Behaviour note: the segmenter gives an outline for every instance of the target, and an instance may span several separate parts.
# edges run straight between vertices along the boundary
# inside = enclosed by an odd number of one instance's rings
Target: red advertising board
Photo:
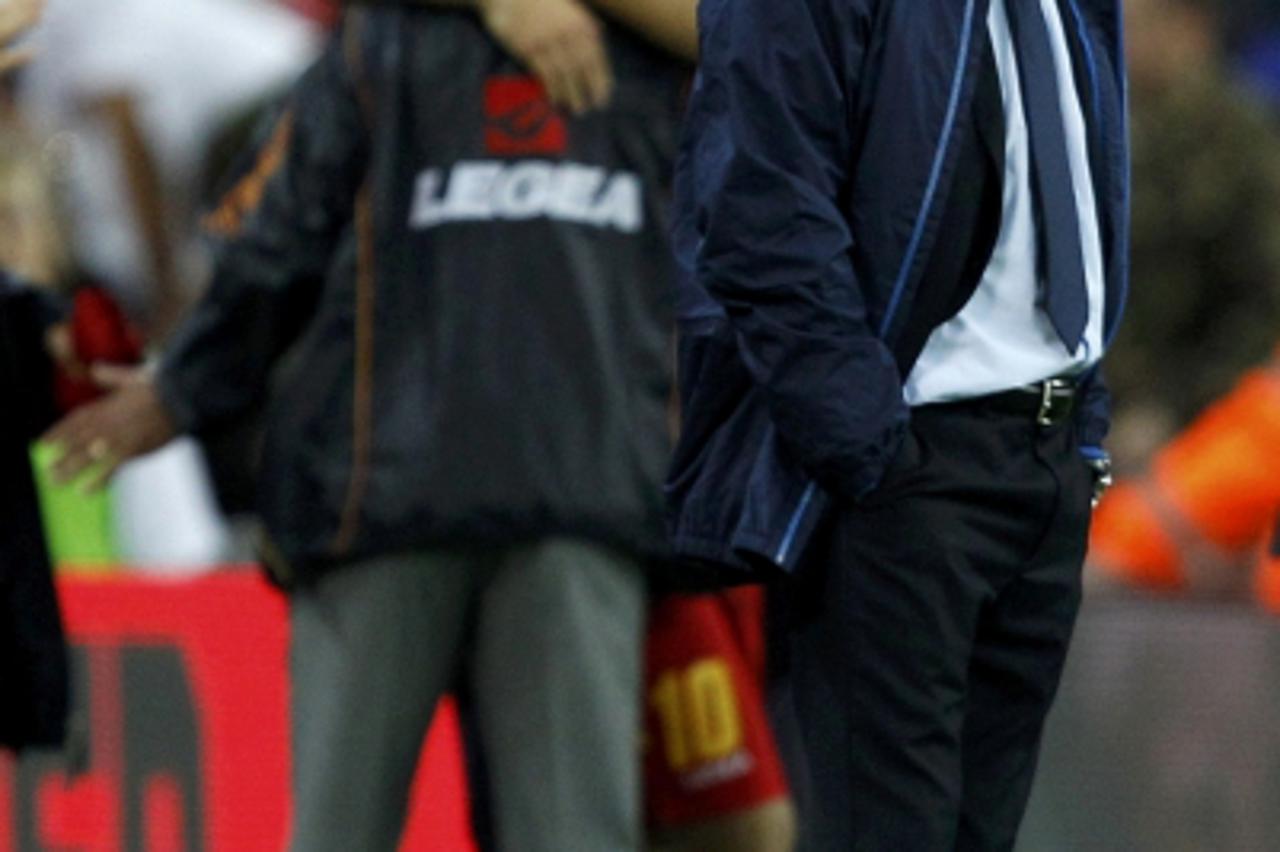
[[[288,829],[287,610],[284,599],[249,571],[237,569],[196,580],[165,581],[118,578],[63,580],[60,590],[73,650],[77,713],[71,760],[40,755],[16,765],[6,757],[0,764],[0,852],[34,852],[51,849],[90,852],[273,852],[284,847]],[[461,751],[453,708],[446,702],[424,748],[404,850],[419,852],[470,852]]]

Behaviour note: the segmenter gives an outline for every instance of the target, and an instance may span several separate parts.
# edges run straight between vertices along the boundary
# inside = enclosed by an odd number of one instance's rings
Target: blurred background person
[[[30,28],[37,24],[44,8],[44,0],[12,0],[0,8],[0,75],[5,74],[30,60],[32,54],[28,46],[17,44],[26,34]]]
[[[5,236],[0,242],[0,266],[21,280],[48,290],[62,290],[70,281],[72,273],[65,226],[59,211],[53,184],[43,164],[40,147],[15,116],[12,103],[0,99],[0,232]]]
[[[763,621],[762,604],[758,596],[741,608],[743,611],[737,618],[728,599],[703,598],[698,603],[679,605],[668,600],[661,611],[665,621],[678,622],[674,629],[666,630],[653,672],[653,689],[665,699],[664,712],[651,722],[660,733],[652,744],[651,755],[676,757],[675,763],[666,767],[665,782],[652,787],[658,799],[649,801],[654,824],[661,826],[664,849],[789,850],[795,836],[784,780],[763,708],[763,641],[740,638],[744,632],[757,637]],[[590,283],[594,290],[621,274],[633,285],[623,288],[629,294],[638,288],[650,294],[628,308],[630,296],[622,302],[610,302],[608,336],[632,341],[629,347],[647,339],[636,352],[650,369],[653,354],[665,361],[667,346],[652,347],[669,333],[670,321],[654,320],[667,315],[665,306],[669,301],[668,265],[662,260],[666,233],[655,231],[662,219],[661,209],[653,206],[666,195],[663,176],[668,175],[674,142],[674,115],[666,112],[666,98],[680,90],[681,66],[657,59],[648,50],[639,50],[628,40],[614,34],[609,43],[618,49],[622,70],[618,105],[573,121],[561,114],[545,114],[541,132],[537,125],[505,124],[508,107],[542,108],[541,98],[529,80],[507,73],[489,79],[485,89],[486,110],[490,114],[484,142],[490,154],[503,154],[523,169],[548,167],[543,161],[522,159],[522,155],[550,155],[552,163],[572,153],[566,134],[590,144],[593,122],[621,123],[635,109],[649,121],[645,132],[631,132],[625,147],[617,150],[610,141],[593,154],[605,162],[629,163],[643,196],[633,196],[604,186],[592,195],[599,210],[623,217],[612,225],[624,234],[638,233],[646,241],[657,239],[656,251],[646,253],[651,265],[622,262],[621,268],[600,272],[599,280]],[[207,221],[215,232],[228,241],[222,274],[206,307],[224,310],[232,289],[227,276],[235,272],[252,280],[277,274],[250,261],[262,261],[270,255],[295,273],[286,284],[290,293],[281,296],[302,300],[302,289],[315,283],[314,277],[330,261],[320,246],[299,245],[282,236],[292,229],[309,227],[321,212],[311,207],[295,207],[281,194],[287,186],[294,192],[306,187],[321,192],[325,181],[338,181],[348,168],[359,176],[362,148],[337,147],[331,155],[339,159],[332,161],[323,158],[319,164],[302,162],[305,156],[330,156],[329,147],[347,139],[339,131],[358,135],[350,110],[337,106],[349,96],[348,85],[337,78],[322,77],[324,69],[312,72],[318,78],[305,80],[292,109],[264,142],[257,157],[226,197],[224,204]],[[325,804],[329,799],[318,795],[335,784],[347,788],[351,782],[348,772],[329,772],[324,779],[316,775],[316,766],[330,766],[330,758],[323,754],[327,749],[311,738],[299,743],[302,765],[299,834],[294,843],[308,848],[319,841],[319,819],[335,812]],[[105,440],[120,457],[127,457],[160,433],[145,426],[154,419],[154,403],[141,408],[126,406],[131,412],[100,415],[96,426],[110,434]],[[305,611],[299,617],[310,626],[307,633],[314,640],[321,638],[307,613],[317,604],[322,593],[327,601],[331,582],[313,575],[321,570],[313,564],[320,556],[304,552],[299,556],[296,527],[286,531],[285,548],[293,554],[288,566],[299,583],[295,598]],[[389,10],[371,14],[372,26],[366,36],[362,18],[350,20],[343,45],[344,67],[359,80],[364,56],[360,51],[370,44],[380,45],[378,32],[382,37],[401,31],[392,26],[397,20]],[[645,456],[664,442],[647,434],[651,427],[663,427],[665,414],[654,421],[643,416],[655,401],[659,403],[653,411],[665,412],[666,392],[660,392],[668,377],[660,383],[657,375],[642,371],[647,390],[640,396],[642,408],[626,415],[639,417],[626,431],[644,442],[635,450]],[[564,73],[564,61],[543,63],[534,58],[533,67],[542,67],[552,75],[547,87],[552,98],[566,102],[570,110],[581,114],[602,93]],[[524,274],[540,284],[535,288],[540,294],[553,287],[560,255],[555,246],[531,242],[524,253]],[[515,217],[517,221],[504,225],[474,225],[496,232],[499,227],[513,241],[517,233],[526,232],[531,237],[549,227],[542,220],[549,218],[570,217],[567,222],[578,222],[586,213],[554,212],[566,208],[548,207],[546,216]],[[692,51],[692,5],[681,1],[665,5],[678,21],[666,42],[676,50]],[[422,218],[433,209],[437,216],[446,216],[456,197],[450,185],[438,185],[425,195],[421,186],[413,204]],[[198,361],[211,355],[208,324],[221,315],[197,313],[196,320],[203,323],[193,328],[201,347],[188,340],[179,350]],[[531,50],[547,50],[554,42],[532,38],[527,25],[521,28],[519,16],[487,18],[492,28],[511,27],[507,32],[515,39],[527,39]],[[523,848],[522,843],[535,843],[526,824],[510,825],[512,805],[505,805],[506,822],[498,821],[496,831],[524,839],[505,841],[503,848]],[[354,246],[349,229],[340,241],[330,281],[341,281],[349,272]],[[338,206],[324,210],[329,222],[340,231],[350,228],[352,211],[338,195],[327,198]],[[548,720],[549,730],[540,730],[514,748],[530,753],[518,761],[527,762],[542,753],[536,746],[541,737],[563,743]],[[371,257],[361,254],[362,262],[400,271],[400,274],[413,274],[410,268],[397,265],[390,247],[394,244],[381,242],[385,250]],[[606,766],[605,756],[632,741],[637,732],[615,732],[617,742],[606,744],[597,740],[592,759]],[[510,779],[516,757],[510,739],[500,737],[498,779]],[[474,709],[488,740],[494,737],[492,695]],[[302,313],[295,318],[275,317],[286,329],[295,329],[287,334],[299,333],[307,323],[306,301],[290,302]],[[630,514],[624,513],[600,534],[607,537],[632,536]],[[634,14],[636,3],[601,3],[624,20],[642,21],[646,15]],[[415,149],[412,137],[399,138],[404,149],[385,149],[384,154],[394,163],[411,157]],[[632,499],[613,484],[607,491],[596,490],[588,497],[593,503]],[[659,500],[658,478],[665,452],[652,472],[643,500],[656,504]],[[452,245],[454,251],[465,251],[470,244],[461,230],[440,236],[441,246]],[[528,499],[553,499],[540,497],[541,487],[536,482],[529,483],[530,494],[510,494],[504,500],[523,505]],[[661,529],[652,527],[641,550],[661,550]],[[299,719],[316,713],[318,702],[306,700],[306,694],[299,696]],[[635,694],[633,708],[615,708],[624,717],[639,720],[641,694]],[[609,659],[610,667],[618,670],[607,679],[616,680],[616,674],[625,674],[629,664],[614,653]],[[257,382],[237,383],[235,393],[253,401]],[[490,691],[494,664],[501,665],[501,660],[491,660],[478,671]],[[513,791],[500,784],[493,789],[503,799],[521,799],[523,786]],[[643,197],[649,200],[643,209],[643,222],[626,212]],[[93,440],[77,449],[81,442],[71,431],[71,453],[91,451]],[[453,132],[459,144],[473,137],[463,122]],[[314,654],[306,649],[310,643],[300,638],[295,645],[300,660]],[[262,375],[273,356],[269,354],[252,367],[254,375]],[[469,431],[479,426],[481,418],[465,418],[456,425]],[[614,177],[614,186],[630,187],[632,171]],[[314,679],[296,685],[299,690],[328,688]],[[726,676],[714,681],[719,691],[706,691],[707,673]],[[593,416],[595,409],[589,406],[568,406],[582,417]],[[338,121],[336,125],[323,125],[329,131],[316,135],[313,121]],[[543,4],[515,4],[512,8],[538,13]],[[395,125],[373,125],[372,132],[381,138]],[[472,270],[467,279],[468,290],[474,289],[481,271]],[[575,713],[579,735],[588,723],[580,709]],[[489,604],[482,605],[481,652],[488,632],[482,625]],[[592,820],[581,819],[574,832],[588,832]],[[511,433],[502,441],[519,447],[520,433]],[[626,620],[614,605],[607,609],[610,619]],[[122,396],[137,399],[138,386],[126,387]],[[486,380],[472,373],[461,378],[465,384]],[[367,549],[375,546],[366,537],[351,544]],[[497,341],[480,335],[477,345],[497,345]],[[441,506],[438,510],[446,514],[463,511],[455,506]],[[392,771],[390,780],[378,780],[379,786],[394,783],[400,774]],[[434,573],[440,570],[425,564],[417,569],[421,573]],[[599,774],[579,768],[585,782]],[[298,731],[318,731],[313,723],[301,724]],[[375,175],[390,166],[375,159]],[[587,523],[593,510],[578,510],[586,519],[570,523]],[[304,333],[303,346],[315,345],[311,333]],[[318,79],[326,79],[334,90],[325,93]],[[453,180],[462,180],[465,162],[459,165]],[[380,288],[379,300],[392,297],[393,291]],[[208,379],[223,382],[227,376],[203,373]],[[463,483],[480,476],[481,470],[461,477]],[[491,298],[502,294],[501,275]],[[204,406],[213,398],[202,392],[199,406]],[[550,517],[543,521],[553,526],[566,520]],[[525,618],[546,619],[546,614],[526,613]],[[520,535],[519,518],[514,534],[497,531],[494,535]],[[627,244],[611,240],[615,253]],[[403,758],[417,755],[411,748],[403,749]],[[590,364],[575,364],[574,370],[590,370]],[[326,838],[335,836],[332,824],[323,833]],[[467,35],[467,30],[454,25],[455,35]],[[371,91],[391,84],[379,79]],[[291,377],[294,384],[307,380],[302,374]],[[368,695],[361,691],[360,704],[366,708]],[[435,230],[425,217],[419,227]],[[611,219],[599,220],[598,226],[609,228]],[[270,345],[274,353],[284,341],[276,340]],[[708,707],[715,713],[706,729]],[[289,257],[276,256],[283,244]],[[581,44],[573,44],[577,56],[582,57]],[[593,381],[607,381],[592,370]],[[255,320],[271,322],[272,316],[256,317]],[[563,782],[577,790],[581,782]],[[607,373],[608,363],[594,364]],[[355,208],[356,224],[360,222],[359,206]],[[606,202],[615,198],[615,207],[609,208]],[[413,347],[408,337],[400,345]],[[279,532],[278,511],[273,526]],[[643,148],[629,147],[647,140]],[[649,69],[651,76],[643,76],[641,69]],[[325,248],[332,250],[332,241],[325,241]],[[478,523],[461,518],[456,523]],[[361,570],[362,566],[348,567],[347,571]],[[554,444],[543,449],[556,453]],[[401,22],[407,29],[413,18]],[[402,530],[400,536],[418,535]],[[515,702],[522,693],[508,696]],[[544,197],[530,188],[534,198]],[[226,332],[221,319],[215,324]],[[236,360],[247,356],[235,351]],[[455,320],[465,321],[465,316],[455,315]],[[567,226],[555,225],[556,233]],[[302,172],[305,167],[320,171]],[[297,506],[287,510],[298,514]],[[657,162],[647,161],[656,154]],[[649,16],[664,19],[660,13]],[[412,389],[400,386],[406,394]],[[568,334],[561,326],[559,334]]]
[[[1104,367],[1115,401],[1110,447],[1119,472],[1141,469],[1159,446],[1184,427],[1210,403],[1227,392],[1244,371],[1265,361],[1280,336],[1280,143],[1269,107],[1234,74],[1226,47],[1221,5],[1213,0],[1126,0],[1132,107],[1132,280],[1125,322]]]
[[[670,289],[664,206],[685,68],[614,27],[602,27],[575,2],[516,4],[508,23],[542,30],[532,63],[551,72],[550,93],[572,113],[553,111],[546,92],[467,15],[383,6],[348,12],[340,33],[299,83],[256,162],[212,221],[224,239],[210,294],[184,326],[153,382],[137,375],[114,397],[71,418],[54,432],[71,468],[96,460],[114,464],[173,436],[235,417],[262,400],[272,364],[297,341],[301,368],[274,392],[260,488],[265,521],[285,557],[277,576],[291,587],[296,807],[292,846],[300,850],[390,848],[399,832],[418,750],[439,696],[463,666],[477,682],[477,713],[493,772],[498,836],[506,849],[635,849],[641,846],[638,780],[641,640],[647,558],[662,550],[660,483],[666,458]],[[583,79],[561,73],[576,61],[592,68]],[[621,70],[615,92],[609,64]]]
[[[54,746],[64,738],[69,697],[67,660],[27,445],[54,419],[52,362],[47,351],[45,336],[59,319],[59,308],[40,292],[17,284],[0,269],[0,397],[6,405],[0,420],[0,685],[0,745],[18,749],[33,745]]]
[[[1280,3],[1275,0],[1221,0],[1216,5],[1227,34],[1233,70],[1265,101],[1274,113],[1280,114]]]
[[[804,847],[792,789],[804,789],[792,743],[779,736],[777,707],[778,645],[769,638],[776,620],[767,610],[765,590],[752,584],[704,594],[661,590],[662,581],[654,583],[646,634],[643,700],[643,801],[648,852],[787,852]],[[499,851],[491,810],[493,788],[468,689],[464,682],[459,695],[471,794],[472,827],[481,852]]]
[[[0,685],[0,747],[20,750],[34,746],[57,746],[65,738],[69,699],[68,663],[27,449],[29,443],[53,418],[52,367],[44,334],[60,319],[58,309],[47,297],[16,285],[0,266],[0,398],[6,402],[0,421]],[[12,0],[0,5],[0,77],[30,56],[13,45],[39,17],[42,0]],[[0,244],[10,244],[14,221],[0,216]],[[5,261],[15,261],[20,257],[6,252]]]
[[[776,646],[766,632],[777,629],[769,615],[763,587],[743,586],[706,594],[671,594],[657,597],[651,608],[646,639],[644,769],[645,814],[651,852],[791,852],[802,835],[792,794],[793,785],[803,785],[803,779],[789,778],[784,756],[767,700],[777,674]]]
[[[313,2],[299,9],[266,0],[51,0],[41,25],[31,36],[36,55],[23,70],[3,122],[5,138],[15,143],[3,153],[0,209],[21,226],[3,249],[37,281],[70,295],[83,287],[100,287],[122,304],[149,346],[161,344],[208,278],[207,243],[198,234],[197,211],[226,156],[225,149],[293,81],[314,54],[329,7]],[[187,573],[246,556],[247,548],[230,533],[211,487],[204,459],[195,442],[183,441],[129,467],[112,486],[110,497],[114,562],[136,571]],[[100,568],[72,560],[61,560],[67,569]]]
[[[1120,480],[1096,511],[1091,539],[1090,563],[1104,577],[1138,588],[1203,597],[1253,599],[1280,615],[1280,568],[1271,555],[1270,544],[1280,510],[1280,353],[1279,349],[1270,361],[1243,374],[1237,383],[1159,449],[1146,467]]]
[[[1103,617],[1085,622],[1083,665],[1068,677],[1065,705],[1049,726],[1069,742],[1048,754],[1047,786],[1065,782],[1052,816],[1093,824],[1112,841],[1033,843],[1028,850],[1271,849],[1275,844],[1199,843],[1209,833],[1181,833],[1182,845],[1134,843],[1115,826],[1161,821],[1170,837],[1191,824],[1239,838],[1207,792],[1179,801],[1160,783],[1239,791],[1251,776],[1225,774],[1222,767],[1244,754],[1260,772],[1280,761],[1269,740],[1233,729],[1250,703],[1271,706],[1265,689],[1250,693],[1248,678],[1273,669],[1204,625],[1247,627],[1261,649],[1274,631],[1240,604],[1255,600],[1280,613],[1280,558],[1261,558],[1274,493],[1275,395],[1268,355],[1275,340],[1273,240],[1276,199],[1270,125],[1280,113],[1280,5],[1273,0],[1129,0],[1135,148],[1135,257],[1130,319],[1110,359],[1117,396],[1116,464],[1127,473],[1099,512],[1092,560],[1125,585],[1176,591],[1179,606],[1121,596],[1094,598]],[[123,85],[96,86],[91,68],[120,69],[113,59],[69,60],[63,82],[48,48],[40,58],[41,96],[56,109],[34,103],[35,72],[0,112],[0,262],[28,283],[73,294],[85,280],[99,279],[124,296],[134,317],[162,339],[184,302],[199,293],[205,260],[192,226],[197,198],[207,195],[260,113],[306,60],[245,83],[245,68],[281,67],[281,57],[334,20],[334,5],[321,0],[296,0],[287,12],[270,0],[168,0],[136,13],[133,1],[80,0],[84,30],[61,45],[82,44],[98,31],[139,46],[131,72],[106,75],[129,84],[133,97],[116,98]],[[30,296],[30,288],[7,285],[0,312],[0,341],[35,340],[36,366],[5,372],[9,352],[0,348],[0,375],[7,400],[33,400],[28,383],[50,365],[39,344],[44,325],[59,316],[57,299]],[[155,483],[141,488],[161,511],[122,511],[143,547],[120,549],[121,561],[158,567],[183,550],[168,536],[194,513]],[[236,552],[213,525],[182,538],[196,544],[194,562],[209,566]],[[201,44],[203,25],[224,18],[263,24],[238,30],[242,42],[209,36],[224,47],[219,58]],[[140,46],[169,32],[202,70],[163,78],[186,58]],[[1163,673],[1181,685],[1160,702],[1143,701],[1142,692]],[[108,210],[105,236],[85,236],[67,226]],[[129,32],[91,27],[108,8],[135,21]],[[108,183],[117,199],[78,209],[73,201]],[[203,488],[199,474],[179,470],[166,479],[180,489]],[[27,473],[16,466],[0,482],[7,501]],[[1061,771],[1067,753],[1088,755],[1080,776]],[[0,552],[6,559],[24,540],[5,528]],[[1229,671],[1240,677],[1229,697],[1212,697]],[[15,465],[26,460],[8,431],[3,444]],[[1163,665],[1149,666],[1154,648],[1175,648]],[[0,670],[0,702],[10,697],[8,670]],[[237,77],[237,94],[206,78]],[[0,29],[5,14],[32,2],[0,2]],[[51,684],[59,679],[56,655],[43,669]],[[14,590],[4,561],[0,590]],[[11,406],[0,425],[14,425],[18,406]],[[19,56],[5,50],[0,66],[12,65]],[[96,152],[78,177],[85,149]],[[1101,758],[1079,744],[1099,742]],[[1082,707],[1098,714],[1082,726]],[[207,107],[214,118],[188,118]]]
[[[1127,0],[1133,108],[1133,283],[1126,324],[1106,368],[1117,401],[1112,443],[1121,485],[1101,506],[1094,523],[1090,561],[1100,574],[1136,587],[1242,597],[1270,586],[1259,560],[1262,542],[1280,507],[1280,386],[1271,354],[1280,338],[1280,145],[1275,112],[1241,71],[1241,60],[1228,49],[1248,26],[1265,33],[1259,3],[1227,7],[1212,0]]]
[[[124,303],[152,340],[162,340],[194,297],[207,265],[197,235],[195,191],[207,145],[222,125],[278,93],[298,75],[314,53],[318,34],[298,15],[272,3],[249,0],[50,0],[44,22],[32,37],[39,51],[24,74],[19,94],[21,109],[53,160],[70,217],[74,257],[83,274],[106,285]]]
[[[1119,473],[1117,483],[1095,512],[1088,560],[1093,594],[1067,695],[1061,741],[1045,755],[1053,769],[1045,805],[1030,821],[1065,849],[1272,849],[1280,838],[1268,782],[1280,769],[1279,741],[1271,736],[1272,678],[1280,653],[1277,633],[1264,614],[1280,614],[1280,561],[1269,548],[1280,512],[1280,223],[1280,103],[1275,48],[1280,30],[1280,5],[1272,0],[1126,0],[1132,83],[1134,173],[1132,287],[1129,318],[1108,366],[1117,404],[1112,446]],[[1078,793],[1085,777],[1096,795]],[[1158,597],[1127,595],[1130,590],[1158,593]]]

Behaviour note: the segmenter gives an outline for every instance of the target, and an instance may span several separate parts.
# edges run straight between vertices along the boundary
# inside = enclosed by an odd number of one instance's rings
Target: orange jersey
[[[1091,534],[1090,561],[1108,573],[1143,587],[1173,590],[1197,586],[1195,575],[1209,569],[1224,571],[1248,569],[1269,542],[1280,507],[1280,355],[1270,366],[1247,373],[1232,391],[1210,407],[1159,452],[1147,476],[1119,483],[1097,509]],[[1253,583],[1259,600],[1271,610],[1280,612],[1280,560],[1273,556],[1260,559]]]

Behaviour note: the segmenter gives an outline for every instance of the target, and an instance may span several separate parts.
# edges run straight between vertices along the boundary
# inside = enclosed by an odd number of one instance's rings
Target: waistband
[[[1068,377],[1056,377],[988,395],[925,406],[926,409],[944,410],[953,409],[990,411],[1030,419],[1041,426],[1049,427],[1068,421],[1075,411],[1080,388],[1076,379]]]

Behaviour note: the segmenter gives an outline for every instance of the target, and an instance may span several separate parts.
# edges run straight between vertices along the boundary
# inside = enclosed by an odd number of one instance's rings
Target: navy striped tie
[[[1080,216],[1074,193],[1056,67],[1048,29],[1039,0],[1006,0],[1020,72],[1023,106],[1030,136],[1032,184],[1038,228],[1041,268],[1044,277],[1043,306],[1055,330],[1071,353],[1081,344],[1088,317],[1088,302],[1080,228]]]

